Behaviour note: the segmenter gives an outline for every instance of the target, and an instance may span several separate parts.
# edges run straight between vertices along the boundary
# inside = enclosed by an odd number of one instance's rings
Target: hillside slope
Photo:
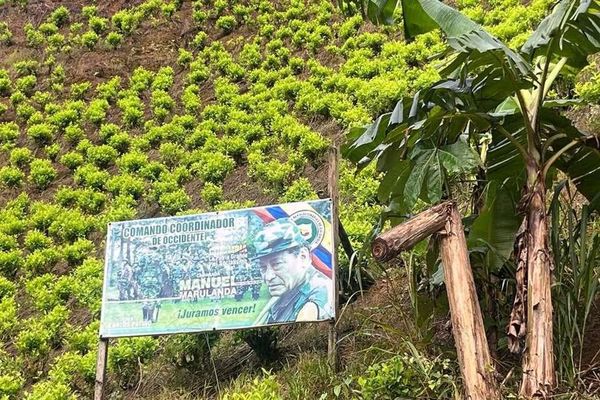
[[[438,34],[424,35],[408,45],[401,40],[401,26],[383,28],[365,24],[359,16],[344,19],[330,0],[107,1],[96,4],[86,1],[0,0],[0,319],[0,398],[56,399],[89,398],[93,387],[106,227],[112,221],[226,209],[323,197],[326,193],[325,151],[333,143],[340,143],[347,128],[367,122],[392,106],[399,97],[418,90],[440,78],[430,58],[445,48]],[[193,398],[217,395],[204,335],[185,335],[158,339],[147,338],[120,340],[112,347],[109,365],[112,398]],[[459,1],[457,6],[516,47],[547,11],[550,0],[533,0],[525,6],[516,0]],[[357,174],[344,163],[341,172],[341,220],[355,247],[361,246],[378,217],[377,178],[370,169]],[[299,372],[302,367],[328,375],[323,358],[310,352],[312,342],[317,355],[323,351],[324,327],[284,328],[279,337],[285,353],[278,368]],[[218,374],[225,381],[247,370],[241,360],[255,367],[258,362],[234,334],[211,337]],[[339,381],[325,380],[310,388],[284,380],[286,398],[300,398],[330,391]],[[402,330],[386,322],[396,334],[377,333],[356,351],[378,347],[394,350]],[[345,356],[358,374],[383,355],[361,358],[350,352]],[[359,328],[349,312],[342,321],[347,333]],[[360,303],[363,314],[371,312],[369,303]]]

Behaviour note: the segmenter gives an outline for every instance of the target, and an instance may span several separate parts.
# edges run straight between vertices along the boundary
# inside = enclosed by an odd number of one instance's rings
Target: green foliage
[[[282,399],[280,392],[280,386],[276,379],[276,376],[267,371],[263,370],[264,375],[247,381],[240,384],[241,378],[236,381],[238,387],[230,388],[222,397],[223,400],[278,400]]]
[[[57,175],[57,173],[51,162],[49,160],[41,159],[34,159],[30,164],[30,172],[29,179],[41,190],[45,189],[53,182]]]
[[[0,169],[0,184],[6,187],[20,187],[25,177],[25,175],[19,168],[10,166],[6,166],[1,168]]]
[[[7,45],[10,45],[12,41],[12,33],[9,28],[7,23],[5,22],[0,22],[0,43]]]
[[[218,152],[207,153],[199,153],[199,161],[192,164],[192,170],[203,180],[207,182],[211,182],[216,184],[221,183],[229,172],[233,170],[235,164],[234,160],[230,157]]]
[[[379,399],[418,398],[453,399],[456,391],[456,386],[452,374],[453,370],[449,360],[443,360],[437,359],[431,360],[419,353],[413,351],[413,354],[407,354],[396,356],[386,361],[370,366],[364,376],[358,378],[359,393],[364,400]]]
[[[220,29],[227,33],[231,32],[235,27],[237,23],[237,22],[234,16],[222,16],[217,19],[215,26]]]
[[[222,187],[210,182],[206,182],[201,192],[201,197],[204,202],[211,206],[214,206],[219,203],[223,200],[223,191]]]
[[[139,368],[139,363],[146,363],[153,357],[158,348],[158,343],[155,339],[142,337],[140,338],[129,338],[121,339],[112,347],[109,353],[108,365],[123,381],[127,381],[135,377]]]

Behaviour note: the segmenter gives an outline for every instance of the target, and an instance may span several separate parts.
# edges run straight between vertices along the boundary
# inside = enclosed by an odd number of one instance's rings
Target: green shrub
[[[92,100],[89,105],[84,114],[84,118],[88,121],[93,123],[99,125],[105,121],[107,112],[110,106],[106,99],[101,98]]]
[[[102,295],[103,275],[103,263],[93,258],[88,257],[80,266],[78,266],[72,275],[73,283],[72,291],[73,295],[83,306],[87,307],[92,314],[99,316]]]
[[[52,161],[56,161],[61,149],[60,145],[58,143],[54,143],[44,147],[45,152],[48,159]]]
[[[190,198],[187,194],[184,189],[179,189],[167,192],[160,195],[158,202],[162,210],[169,215],[173,215],[179,212],[185,210],[189,206],[190,202]]]
[[[178,53],[177,63],[182,66],[185,66],[189,64],[193,59],[193,54],[191,51],[187,50],[184,48],[179,48]]]
[[[229,33],[236,27],[237,23],[237,22],[234,16],[222,16],[217,19],[217,20],[215,24],[216,27],[223,30],[224,32]]]
[[[223,200],[223,191],[222,187],[210,182],[206,182],[201,192],[201,197],[203,201],[212,207],[214,206]]]
[[[0,398],[7,400],[16,399],[25,382],[25,380],[22,375],[23,366],[21,360],[8,353],[3,350],[0,350]],[[2,320],[0,318],[0,326]]]
[[[193,46],[194,46],[198,49],[202,49],[205,45],[206,44],[208,39],[208,35],[206,32],[200,31],[195,35],[193,40],[192,41]],[[195,11],[194,16],[197,15]]]
[[[133,151],[122,155],[117,161],[117,165],[121,171],[131,173],[137,172],[148,164],[148,156],[141,152]]]
[[[76,352],[82,355],[93,351],[97,347],[98,341],[99,321],[94,321],[84,327],[81,327],[82,330],[76,330],[67,333],[66,343],[69,350]]]
[[[130,94],[125,97],[117,101],[117,103],[120,109],[121,109],[123,121],[126,125],[131,127],[139,125],[142,121],[144,114],[144,105],[140,98],[135,95]]]
[[[0,300],[4,300],[5,299],[13,296],[16,292],[16,285],[12,282],[6,278],[2,276],[0,276]]]
[[[65,210],[60,213],[52,223],[48,229],[48,232],[56,238],[65,242],[72,242],[80,238],[84,238],[93,228],[93,220],[76,210]]]
[[[38,250],[49,248],[53,245],[52,239],[47,236],[42,232],[35,229],[28,231],[24,239],[24,245],[25,249],[31,252]]]
[[[106,186],[109,191],[115,195],[131,195],[135,199],[140,198],[144,192],[145,188],[145,184],[143,180],[132,175],[126,174],[121,175],[117,175],[110,178],[107,182]]]
[[[87,239],[80,238],[73,243],[69,245],[64,246],[62,250],[63,256],[69,265],[73,266],[79,264],[91,254],[93,254],[95,247],[93,242]]]
[[[110,146],[117,150],[121,154],[125,153],[130,147],[132,141],[129,135],[125,132],[120,132],[109,138],[107,142],[109,146]]]
[[[60,163],[65,166],[71,170],[75,170],[77,167],[81,166],[84,162],[84,158],[82,155],[77,152],[68,152],[63,155],[60,159]]]
[[[6,166],[1,168],[0,169],[0,184],[6,187],[20,187],[25,177],[25,175],[19,168],[11,166]]]
[[[31,253],[25,258],[23,267],[26,273],[30,275],[38,275],[42,273],[50,272],[53,267],[61,260],[61,254],[56,249],[52,248],[36,250]]]
[[[134,69],[130,77],[129,88],[139,93],[140,92],[150,89],[154,77],[154,73],[141,66]]]
[[[102,145],[98,146],[92,146],[87,149],[86,154],[88,161],[89,161],[99,167],[106,167],[111,164],[117,159],[118,155],[117,151],[112,147],[108,145]]]
[[[100,169],[96,166],[90,164],[86,164],[79,167],[75,170],[74,179],[77,184],[90,188],[99,190],[104,188],[105,185],[110,176],[108,172]]]
[[[431,360],[415,351],[411,354],[399,355],[386,361],[370,366],[365,374],[358,378],[359,391],[365,400],[378,399],[419,398],[453,399],[456,388],[456,384],[452,375],[453,368],[451,368],[450,361],[438,359]]]
[[[229,172],[233,170],[235,166],[234,160],[230,157],[218,152],[214,152],[210,153],[202,153],[200,160],[192,165],[192,170],[203,180],[207,182],[217,183],[221,183]]]
[[[167,91],[173,86],[174,80],[174,72],[172,68],[168,66],[160,68],[158,72],[157,72],[151,85],[151,90],[160,90]]]
[[[199,93],[199,87],[194,84],[186,86],[182,93],[181,100],[186,111],[186,112],[193,113],[198,112],[201,104]]]
[[[97,92],[99,98],[106,99],[109,103],[115,100],[118,96],[119,92],[121,88],[121,78],[118,76],[116,76],[103,83],[97,85],[96,90],[96,94]]]
[[[62,382],[80,390],[89,389],[95,378],[96,358],[95,354],[91,352],[87,354],[83,355],[71,352],[67,352],[57,357],[48,374],[49,377],[52,382]]]
[[[173,167],[179,164],[182,160],[184,156],[185,152],[184,147],[174,143],[166,142],[160,145],[159,152],[160,158],[163,163],[169,167]]]
[[[0,143],[5,144],[10,143],[14,143],[19,136],[19,127],[16,123],[12,122],[4,122],[0,124]]]
[[[247,380],[243,377],[239,378],[235,383],[233,388],[228,389],[223,396],[221,400],[281,400],[282,398],[280,386],[276,379],[276,376],[267,371],[263,370],[263,376],[254,378],[253,380]]]
[[[71,390],[67,383],[55,381],[41,381],[33,386],[33,390],[25,395],[25,400],[77,400],[76,395]]]
[[[116,49],[122,41],[123,39],[123,35],[117,32],[112,31],[107,34],[106,38],[106,42],[109,47],[113,49]]]
[[[77,125],[70,125],[65,128],[65,139],[72,144],[76,144],[82,139],[85,137],[85,133],[81,127]]]
[[[284,194],[280,199],[281,202],[293,202],[300,201],[313,200],[318,199],[318,195],[307,178],[299,178],[290,185],[286,190]]]
[[[104,33],[108,28],[108,19],[102,17],[96,16],[91,16],[88,20],[88,22],[90,29],[98,35]]]
[[[43,44],[45,39],[43,33],[33,27],[30,23],[25,23],[24,30],[28,46],[33,47],[38,47]]]
[[[48,20],[54,24],[58,27],[60,27],[64,25],[69,19],[70,14],[68,9],[64,6],[59,6],[51,13],[48,19]]]
[[[117,373],[122,381],[129,381],[135,379],[137,373],[139,369],[139,363],[146,363],[153,357],[158,348],[158,342],[151,338],[143,338],[127,338],[118,340],[109,353],[108,365],[111,370]]]
[[[5,22],[0,22],[0,43],[7,45],[10,45],[12,42],[12,33],[9,28],[7,23]]]
[[[61,299],[57,294],[54,289],[55,288],[56,276],[50,273],[47,273],[36,277],[28,279],[25,285],[25,292],[31,297],[34,307],[38,310],[46,312],[51,310],[62,302],[68,299],[68,295]]]
[[[25,147],[17,147],[11,151],[10,156],[10,163],[15,166],[21,168],[29,164],[32,158],[32,151]]]
[[[49,160],[43,159],[34,159],[30,164],[30,172],[29,179],[41,190],[45,189],[53,182],[57,175],[56,171]]]
[[[0,338],[4,340],[8,338],[12,333],[17,325],[18,321],[17,318],[17,314],[18,306],[14,297],[10,296],[11,297],[6,297],[0,300]]]

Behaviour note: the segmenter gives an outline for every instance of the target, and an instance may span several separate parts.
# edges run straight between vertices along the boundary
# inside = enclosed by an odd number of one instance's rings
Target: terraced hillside
[[[327,175],[326,152],[331,144],[340,143],[350,127],[367,123],[380,113],[391,108],[400,97],[423,88],[439,79],[432,57],[446,48],[439,34],[427,34],[408,44],[401,39],[402,26],[376,27],[362,21],[361,15],[344,18],[331,0],[198,0],[94,1],[0,0],[0,339],[0,399],[90,399],[94,380],[106,226],[113,221],[208,211],[325,197]],[[340,377],[329,378],[324,361],[302,351],[278,367],[302,377],[300,367],[324,377],[313,386],[270,374],[253,382],[246,374],[233,383],[228,395],[224,386],[244,368],[218,365],[223,381],[217,387],[203,334],[118,340],[109,352],[110,398],[198,398],[219,396],[236,399],[235,390],[273,391],[284,398],[355,397]],[[517,0],[457,0],[460,9],[514,47],[519,46],[547,11],[551,0],[533,0],[524,5]],[[362,246],[381,211],[377,201],[377,177],[370,168],[358,174],[347,164],[341,164],[341,220],[355,248]],[[373,379],[356,381],[366,398],[377,398],[376,369],[356,361],[346,373]],[[436,360],[427,365],[442,376],[429,386],[452,387],[457,376],[446,361]],[[239,335],[209,336],[218,354],[239,354]],[[327,334],[322,329],[302,328],[319,348]],[[299,335],[289,328],[279,342]],[[343,276],[348,277],[348,260],[342,259]],[[357,351],[374,343],[352,344]],[[369,360],[382,361],[381,353]]]

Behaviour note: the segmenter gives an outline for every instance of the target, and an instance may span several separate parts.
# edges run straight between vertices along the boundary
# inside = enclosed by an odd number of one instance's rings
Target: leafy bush
[[[235,168],[235,161],[230,157],[218,152],[214,152],[212,153],[203,153],[200,157],[200,161],[196,162],[192,165],[192,170],[202,179],[207,182],[218,183],[222,182],[227,174]]]
[[[84,114],[84,117],[89,121],[97,125],[98,125],[104,122],[106,118],[106,114],[110,106],[107,100],[103,98],[92,100],[89,105]]]
[[[413,354],[398,355],[384,362],[372,365],[368,368],[366,374],[358,378],[359,391],[365,400],[378,399],[386,399],[393,400],[399,398],[423,398],[452,399],[456,390],[456,384],[452,375],[453,368],[448,360],[435,359],[431,360],[414,350]]]
[[[64,25],[68,20],[70,15],[69,10],[64,6],[59,6],[51,13],[48,19],[48,20],[54,24],[58,27],[60,27]]]
[[[23,267],[26,273],[30,275],[37,275],[48,272],[61,260],[61,254],[56,249],[52,248],[36,250],[29,254],[25,259]]]
[[[0,168],[0,184],[6,187],[20,187],[25,177],[25,175],[19,168],[10,166],[7,166]]]
[[[206,182],[204,186],[201,193],[201,197],[205,203],[211,206],[214,206],[223,200],[223,191],[222,187],[210,182]]]
[[[65,166],[71,170],[75,170],[77,167],[81,166],[84,162],[84,158],[80,153],[76,152],[68,152],[63,155],[60,159],[60,163]]]
[[[2,144],[13,143],[15,142],[19,135],[19,127],[16,123],[12,122],[4,122],[0,124],[0,141]]]
[[[299,178],[290,185],[286,190],[284,194],[280,199],[281,202],[293,202],[300,201],[313,200],[318,199],[318,196],[310,182],[307,178]]]
[[[72,242],[80,238],[84,238],[93,228],[93,219],[82,214],[75,210],[65,210],[60,213],[52,223],[48,229],[48,232],[56,238],[65,242]]]
[[[109,145],[101,145],[99,146],[92,146],[88,148],[86,154],[88,160],[94,164],[99,167],[106,167],[111,164],[115,161],[118,155],[117,151]]]
[[[24,239],[24,245],[25,249],[31,252],[38,250],[49,248],[53,245],[52,239],[47,236],[42,232],[41,232],[36,229],[28,231]]]
[[[11,151],[10,156],[10,163],[13,165],[21,168],[29,164],[32,158],[32,151],[25,147],[17,147]]]
[[[24,385],[25,381],[22,375],[22,366],[21,360],[8,353],[3,350],[0,350],[0,398],[7,400],[15,398]]]
[[[13,296],[8,296],[0,299],[0,337],[4,340],[10,336],[17,325],[18,322],[17,317],[17,311],[18,307],[16,302]],[[0,392],[1,394],[1,387]]]
[[[67,384],[59,381],[42,381],[33,386],[33,390],[25,396],[25,400],[77,400],[76,395],[71,390]]]
[[[12,33],[9,28],[7,23],[5,22],[0,22],[0,43],[8,45],[11,44],[12,40]]]
[[[123,35],[117,32],[112,31],[114,32],[109,32],[106,37],[106,42],[110,48],[114,48],[113,49],[117,48],[122,41],[123,39]]]
[[[177,190],[166,192],[160,195],[158,202],[162,210],[169,215],[173,215],[179,212],[185,210],[189,206],[190,202],[190,198],[187,194],[184,189],[177,189]]]
[[[122,113],[123,122],[130,127],[139,125],[143,119],[144,113],[144,105],[140,98],[133,94],[128,94],[126,97],[119,99],[117,103]]]
[[[16,290],[16,285],[12,282],[6,278],[2,276],[0,276],[0,300],[11,297],[15,294]]]
[[[127,338],[118,340],[116,345],[112,346],[109,355],[108,364],[111,369],[116,372],[123,382],[133,381],[139,369],[139,363],[145,363],[153,357],[158,348],[158,342],[151,338],[145,338]]]
[[[115,195],[131,195],[135,199],[139,198],[144,192],[145,184],[143,180],[129,174],[125,174],[112,177],[108,180],[106,186],[109,191]]]
[[[231,32],[235,27],[237,23],[237,22],[234,16],[222,16],[217,19],[215,26],[220,29],[227,33]]]
[[[276,379],[276,376],[267,371],[263,370],[263,377],[257,377],[250,381],[243,382],[243,378],[238,380],[242,380],[242,383],[236,382],[236,387],[230,389],[226,391],[221,400],[280,400],[282,397],[280,393],[280,386]]]
[[[159,90],[168,91],[172,86],[174,82],[174,70],[170,67],[162,67],[156,74],[153,81],[151,85],[151,90]]]
[[[45,189],[53,182],[57,175],[56,171],[49,160],[41,159],[34,159],[30,164],[30,172],[29,179],[41,190]]]
[[[64,136],[67,141],[73,144],[77,144],[79,141],[85,137],[85,133],[81,127],[77,125],[70,125],[65,128],[65,134]]]
[[[86,164],[79,167],[75,170],[74,179],[77,184],[90,188],[97,189],[102,189],[105,185],[110,176],[108,172],[100,169],[96,166],[90,164]]]

